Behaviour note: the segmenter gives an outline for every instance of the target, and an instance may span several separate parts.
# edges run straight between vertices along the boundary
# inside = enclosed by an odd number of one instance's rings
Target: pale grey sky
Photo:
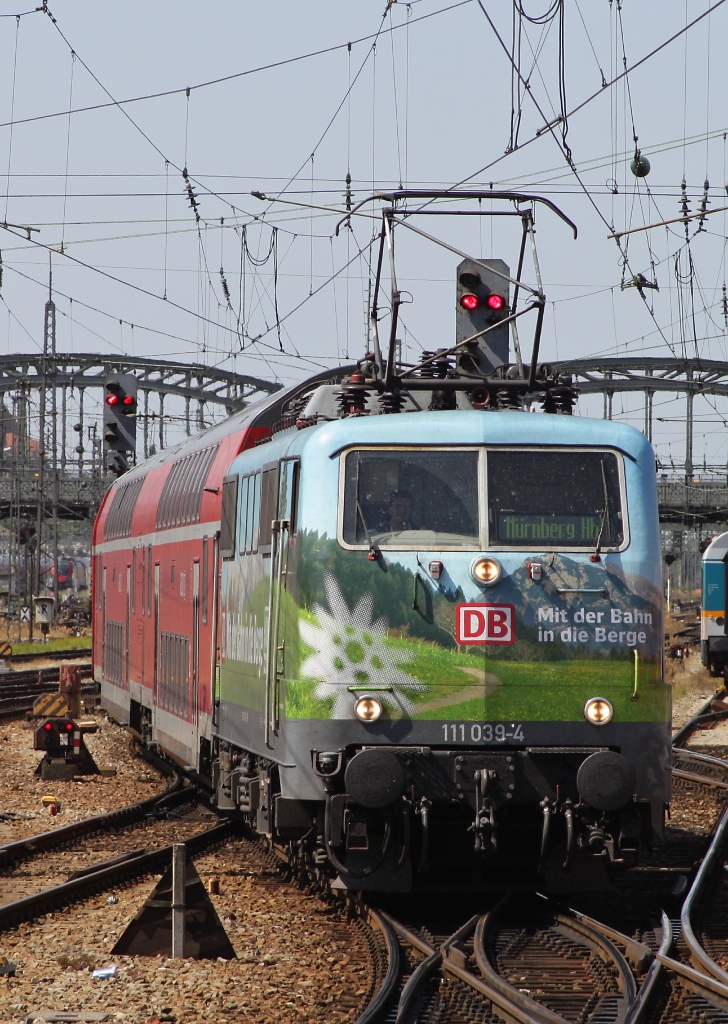
[[[484,0],[367,4],[344,2],[254,4],[126,1],[122,6],[71,0],[28,15],[0,0],[0,82],[0,220],[41,228],[29,245],[22,232],[0,231],[4,271],[0,309],[0,352],[31,351],[41,345],[49,247],[65,250],[53,255],[60,350],[125,352],[199,361],[291,382],[364,348],[364,309],[369,275],[365,255],[325,285],[371,238],[371,221],[357,221],[353,231],[334,237],[335,214],[254,199],[253,189],[309,204],[341,205],[348,169],[356,200],[374,187],[474,184],[538,192],[554,200],[580,228],[578,241],[550,214],[538,215],[539,253],[549,303],[542,354],[549,359],[601,353],[696,354],[727,359],[723,301],[726,214],[715,214],[687,246],[680,224],[630,236],[629,269],[657,279],[660,291],[648,293],[653,316],[633,289],[622,290],[622,255],[607,233],[678,217],[682,176],[695,212],[708,179],[710,208],[726,205],[726,4],[721,5],[610,89],[601,85],[631,67],[708,9],[708,3],[563,0],[563,77],[567,112],[598,96],[568,118],[567,140],[579,178],[566,165],[560,131],[536,133],[559,112],[559,17],[534,25],[550,6],[524,0],[519,66],[532,91],[512,113],[512,5]],[[403,335],[409,355],[452,343],[455,258],[409,235],[398,244],[400,282],[414,300],[404,311]],[[466,250],[516,263],[519,236],[512,223],[429,219],[422,226]],[[695,413],[705,419],[695,458],[725,463],[727,452],[722,419],[703,401]],[[661,423],[657,449],[664,459],[681,456],[683,431],[679,422]],[[630,172],[633,125],[653,170],[639,182]],[[199,202],[200,234],[180,171],[186,164]],[[112,102],[171,90],[174,94],[116,106]],[[279,352],[274,308],[284,320]],[[631,405],[614,405],[629,419]],[[663,415],[680,415],[673,401]],[[220,267],[231,297],[226,303]]]

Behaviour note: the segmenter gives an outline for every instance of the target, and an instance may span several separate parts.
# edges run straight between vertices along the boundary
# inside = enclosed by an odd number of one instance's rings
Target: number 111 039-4
[[[524,743],[525,739],[521,724],[513,723],[488,724],[472,723],[442,723],[445,742],[477,742],[496,743],[515,742]]]

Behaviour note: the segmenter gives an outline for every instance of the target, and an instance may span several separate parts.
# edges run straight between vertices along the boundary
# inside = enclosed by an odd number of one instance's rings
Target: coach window
[[[238,505],[240,510],[239,533],[239,549],[241,554],[245,553],[247,549],[247,527],[249,515],[248,505],[251,477],[247,475],[240,480]]]
[[[245,523],[245,535],[241,543],[246,553],[253,553],[257,551],[258,543],[258,530],[260,510],[260,472],[247,477],[246,481],[248,486]]]
[[[231,476],[224,479],[223,484],[221,519],[220,546],[220,556],[226,559],[233,558],[235,554],[237,499],[238,480],[237,476]]]
[[[261,497],[261,473],[256,473],[253,478],[252,511],[251,540],[251,551],[257,551],[259,543],[260,509]]]

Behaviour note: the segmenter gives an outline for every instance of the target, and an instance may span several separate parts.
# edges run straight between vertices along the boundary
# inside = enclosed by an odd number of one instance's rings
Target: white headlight
[[[603,725],[608,723],[613,718],[613,708],[611,704],[606,698],[596,697],[587,701],[584,710],[584,715],[587,721],[596,725]]]
[[[489,557],[477,558],[471,568],[471,573],[475,581],[482,586],[489,586],[494,584],[501,578],[502,572],[502,568],[499,562]]]
[[[360,721],[367,723],[372,723],[377,721],[381,716],[383,712],[383,706],[380,700],[374,696],[366,695],[362,695],[355,701],[354,710],[355,714]]]

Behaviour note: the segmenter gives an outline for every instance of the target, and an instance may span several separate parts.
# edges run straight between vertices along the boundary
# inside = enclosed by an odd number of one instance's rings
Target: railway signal
[[[103,435],[106,469],[119,476],[127,471],[135,453],[136,443],[137,383],[133,374],[116,374],[106,379],[104,389]]]
[[[464,259],[457,268],[456,342],[467,342],[460,351],[458,363],[462,372],[487,374],[509,360],[509,323],[502,323],[509,314],[509,268],[502,259],[475,260]]]

